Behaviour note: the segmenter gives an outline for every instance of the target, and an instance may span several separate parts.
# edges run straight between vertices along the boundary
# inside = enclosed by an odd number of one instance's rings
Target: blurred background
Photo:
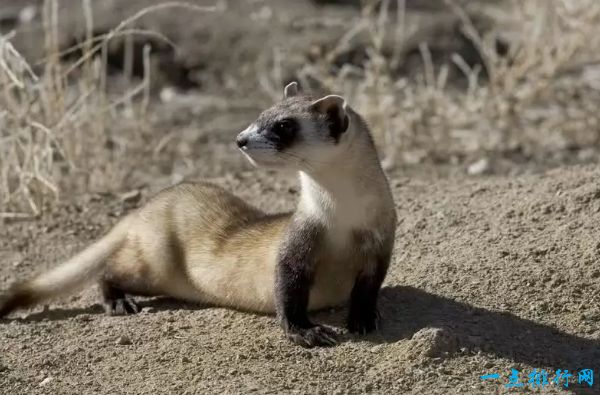
[[[84,0],[80,1],[0,0],[0,206],[6,215],[36,215],[66,192],[120,192],[149,185],[156,189],[190,177],[214,177],[249,168],[231,141],[260,111],[281,97],[284,84],[298,79],[303,89],[317,94],[333,92],[346,96],[350,104],[364,116],[372,127],[386,170],[403,174],[434,174],[439,176],[513,174],[533,172],[568,164],[597,162],[600,131],[598,104],[600,85],[600,4],[594,0],[300,0],[196,1],[185,3],[148,0]]]

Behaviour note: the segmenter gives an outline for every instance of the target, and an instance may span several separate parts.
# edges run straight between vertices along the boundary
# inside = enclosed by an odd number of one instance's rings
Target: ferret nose
[[[236,139],[237,146],[240,148],[242,148],[246,146],[248,142],[248,138],[245,136],[238,136]]]

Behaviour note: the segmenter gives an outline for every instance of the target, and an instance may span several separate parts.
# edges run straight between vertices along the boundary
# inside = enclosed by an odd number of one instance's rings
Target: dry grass
[[[549,145],[549,149],[594,143],[600,136],[600,123],[592,101],[570,102],[573,89],[593,90],[594,81],[568,78],[587,66],[590,78],[598,75],[600,59],[594,57],[600,48],[600,3],[593,0],[553,0],[509,1],[509,6],[495,10],[491,16],[500,27],[481,36],[474,27],[466,11],[450,0],[445,1],[460,19],[465,33],[478,49],[487,72],[487,78],[483,78],[481,68],[470,68],[460,56],[454,55],[452,61],[465,75],[468,87],[459,89],[448,83],[448,65],[434,65],[427,45],[421,45],[422,74],[416,82],[394,75],[406,35],[404,1],[398,0],[396,11],[389,11],[389,1],[382,1],[383,7],[366,8],[361,21],[352,28],[334,51],[319,65],[304,69],[304,76],[319,80],[330,90],[345,92],[367,118],[385,150],[385,164],[390,165],[401,163],[417,163],[430,156],[451,158],[453,154],[464,155],[484,151],[528,150],[534,147]],[[372,39],[368,49],[369,59],[364,68],[345,66],[333,75],[329,72],[332,66],[330,60],[351,41],[353,36],[366,31]],[[496,38],[503,33],[510,44],[509,53],[503,57],[496,53]],[[383,52],[383,44],[388,39],[394,42],[392,55]]]
[[[594,58],[600,48],[600,4],[595,0],[507,0],[509,7],[490,8],[490,16],[499,26],[481,36],[469,18],[469,13],[450,0],[446,0],[483,59],[487,78],[477,66],[472,68],[457,54],[452,59],[453,65],[435,63],[427,45],[421,45],[422,72],[416,80],[400,76],[395,72],[402,61],[408,36],[404,0],[367,1],[359,21],[341,38],[339,45],[318,62],[298,71],[301,79],[319,81],[326,89],[344,94],[369,121],[384,152],[386,165],[413,164],[434,157],[452,161],[456,157],[480,156],[490,152],[549,150],[594,144],[600,141],[600,121],[594,98],[600,99],[600,59]],[[84,44],[65,52],[82,51],[81,58],[69,64],[61,62],[62,53],[58,43],[58,0],[47,0],[44,5],[45,57],[40,71],[35,72],[11,45],[10,36],[0,37],[0,209],[2,217],[28,217],[38,215],[44,207],[68,191],[107,190],[119,185],[128,169],[121,164],[131,140],[140,137],[135,133],[147,127],[144,120],[149,101],[149,56],[145,56],[146,78],[137,85],[116,93],[107,91],[106,53],[109,41],[118,36],[149,34],[168,42],[159,34],[136,29],[135,22],[144,15],[173,7],[184,7],[203,12],[211,9],[170,2],[141,10],[103,36],[93,37],[93,17],[89,0],[82,0],[87,33]],[[362,68],[346,64],[332,74],[335,57],[351,45],[354,37],[366,33],[369,38],[367,63]],[[279,99],[285,57],[275,48],[271,70],[257,76],[262,89]],[[457,67],[465,76],[465,86],[457,86],[449,80],[449,66]],[[495,39],[502,34],[511,46],[507,56],[498,56]],[[387,7],[394,1],[397,7]]]
[[[41,64],[42,71],[38,76],[33,69],[12,45],[10,35],[0,37],[0,206],[4,211],[0,213],[0,218],[25,218],[39,215],[47,203],[58,199],[62,193],[101,188],[105,190],[111,185],[118,185],[127,170],[120,166],[119,158],[123,158],[128,141],[137,138],[135,131],[144,128],[144,120],[149,100],[150,69],[149,64],[149,48],[146,48],[144,60],[145,69],[144,78],[138,85],[116,94],[107,91],[107,46],[113,37],[136,34],[151,34],[168,41],[158,34],[130,28],[137,20],[149,13],[181,6],[192,11],[211,12],[212,8],[174,2],[170,2],[143,9],[101,37],[93,37],[93,18],[90,0],[83,0],[83,16],[86,27],[85,43],[62,52],[58,42],[59,16],[58,0],[46,0],[43,9],[43,23],[46,40],[45,47],[46,56]],[[62,63],[61,56],[81,50],[81,58],[70,64]],[[124,138],[117,133],[126,131]]]

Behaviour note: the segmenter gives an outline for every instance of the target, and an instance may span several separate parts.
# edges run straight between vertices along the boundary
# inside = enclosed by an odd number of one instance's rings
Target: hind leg
[[[135,314],[140,311],[140,307],[131,297],[127,296],[123,290],[115,286],[107,280],[103,280],[101,283],[101,289],[105,311],[107,315],[124,315]]]

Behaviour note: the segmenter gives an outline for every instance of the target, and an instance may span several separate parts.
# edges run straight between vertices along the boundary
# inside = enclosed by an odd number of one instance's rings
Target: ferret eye
[[[290,146],[294,142],[296,135],[299,130],[299,123],[294,119],[288,118],[277,121],[273,124],[270,129],[270,138],[274,141],[279,151]]]
[[[283,119],[285,120],[278,121],[275,126],[277,131],[281,131],[283,132],[288,131],[292,128],[293,124],[293,121],[288,119]]]
[[[292,119],[284,119],[275,123],[274,128],[274,132],[279,135],[284,134],[291,134],[295,133],[296,129],[296,123],[297,122]]]

